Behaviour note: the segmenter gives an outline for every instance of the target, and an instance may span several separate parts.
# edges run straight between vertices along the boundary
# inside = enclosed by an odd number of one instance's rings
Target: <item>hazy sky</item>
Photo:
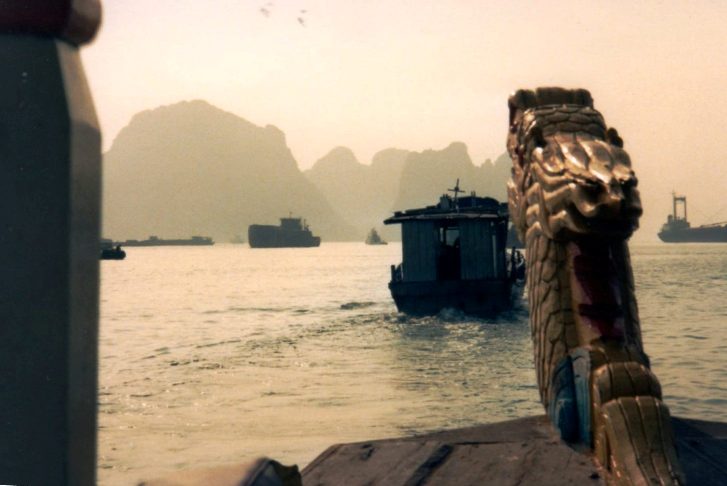
[[[640,237],[651,239],[670,210],[672,188],[688,195],[690,219],[695,224],[727,219],[727,165],[724,153],[727,129],[722,117],[727,111],[727,1],[497,1],[259,0],[104,0],[104,22],[95,43],[82,52],[107,147],[135,112],[187,99],[203,99],[259,125],[273,124],[282,129],[301,168],[306,169],[336,145],[350,146],[361,162],[369,163],[374,153],[389,146],[413,150],[440,149],[456,140],[466,143],[476,164],[503,153],[507,124],[507,95],[515,89],[551,85],[589,88],[607,123],[619,129],[638,175],[646,212]]]

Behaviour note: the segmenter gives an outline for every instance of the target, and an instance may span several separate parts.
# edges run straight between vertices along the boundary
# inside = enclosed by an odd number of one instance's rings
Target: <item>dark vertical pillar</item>
[[[98,275],[100,204],[100,132],[80,60],[78,46],[92,39],[99,25],[101,8],[98,0],[2,0],[0,8],[0,190],[0,484],[59,485],[93,485],[95,481],[98,306]]]

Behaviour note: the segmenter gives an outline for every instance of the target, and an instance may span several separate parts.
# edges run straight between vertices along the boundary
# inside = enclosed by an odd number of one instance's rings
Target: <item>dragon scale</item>
[[[533,91],[520,90],[509,98],[510,128],[507,144],[513,162],[512,179],[508,185],[510,214],[527,251],[527,285],[536,375],[542,404],[565,440],[591,447],[596,461],[608,472],[610,482],[621,485],[685,484],[675,449],[669,411],[662,401],[661,386],[651,370],[643,348],[627,240],[636,228],[642,212],[635,174],[617,131],[607,128],[588,91],[544,87]]]

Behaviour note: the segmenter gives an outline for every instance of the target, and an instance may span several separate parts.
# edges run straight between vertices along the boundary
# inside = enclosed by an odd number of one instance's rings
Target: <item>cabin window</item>
[[[450,226],[446,227],[440,227],[440,242],[442,245],[454,247],[459,247],[459,239],[460,235],[458,226]]]

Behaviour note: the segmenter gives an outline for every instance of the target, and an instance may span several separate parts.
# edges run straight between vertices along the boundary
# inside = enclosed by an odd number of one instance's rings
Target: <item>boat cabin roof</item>
[[[384,224],[399,224],[407,221],[456,220],[502,220],[508,218],[507,204],[488,197],[466,196],[455,199],[447,195],[442,195],[438,204],[421,208],[395,212],[393,216],[385,220]]]

